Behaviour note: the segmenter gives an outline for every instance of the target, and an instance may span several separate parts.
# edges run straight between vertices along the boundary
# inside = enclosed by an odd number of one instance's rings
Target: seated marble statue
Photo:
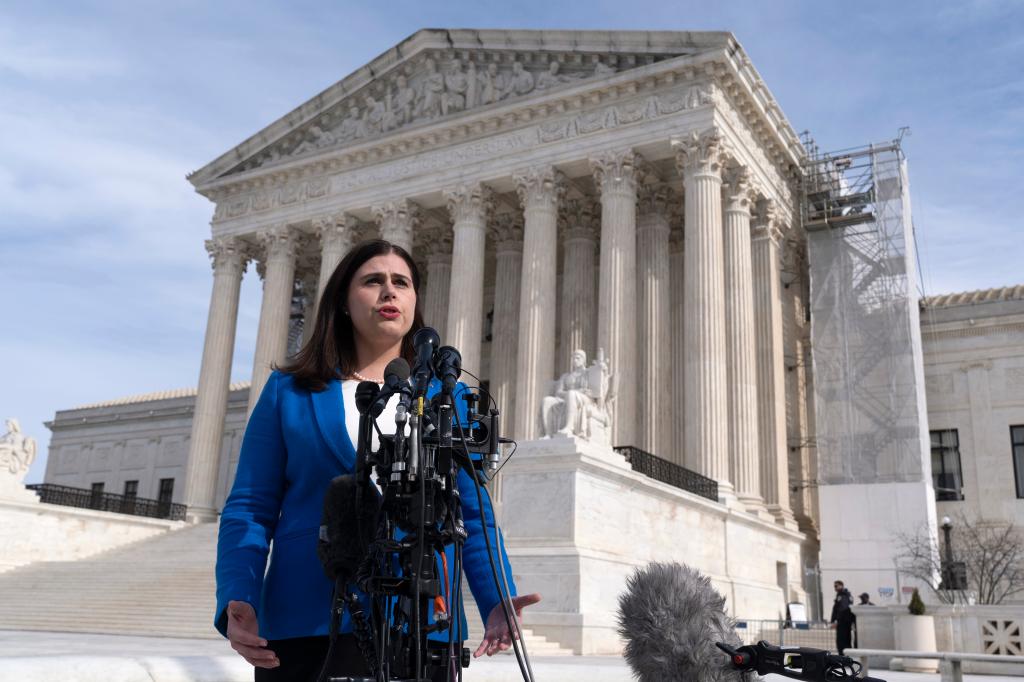
[[[554,383],[553,390],[542,400],[541,413],[544,439],[557,435],[572,436],[604,444],[609,444],[611,379],[608,365],[603,356],[603,351],[599,349],[597,360],[588,368],[586,364],[586,353],[582,350],[575,350],[572,355],[572,367]]]

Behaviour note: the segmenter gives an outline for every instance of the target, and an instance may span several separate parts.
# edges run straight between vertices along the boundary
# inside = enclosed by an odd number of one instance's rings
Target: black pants
[[[840,618],[837,623],[836,632],[837,650],[840,655],[848,648],[851,648],[852,642],[852,631],[854,622],[853,619]]]
[[[271,669],[255,667],[255,682],[316,682],[329,648],[329,637],[325,636],[308,637],[268,641],[268,649],[276,653],[281,665]],[[370,672],[358,647],[354,634],[339,634],[326,677],[357,676],[370,676]],[[445,682],[444,671],[440,671],[435,677],[436,682]]]

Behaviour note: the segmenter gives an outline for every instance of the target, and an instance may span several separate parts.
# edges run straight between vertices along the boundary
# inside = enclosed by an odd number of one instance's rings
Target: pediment
[[[274,166],[375,140],[474,111],[540,96],[590,80],[609,79],[622,72],[659,61],[724,48],[734,40],[729,32],[695,32],[459,30],[423,29],[188,177],[196,187],[219,178]]]

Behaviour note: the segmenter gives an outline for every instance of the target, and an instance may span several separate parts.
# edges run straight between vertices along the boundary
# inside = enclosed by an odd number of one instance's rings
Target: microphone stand
[[[722,642],[716,642],[716,646],[730,656],[733,668],[742,672],[756,671],[757,675],[776,674],[792,679],[819,682],[830,682],[835,680],[856,679],[869,682],[885,682],[877,678],[867,677],[858,677],[861,669],[860,663],[849,657],[807,647],[787,646],[774,646],[763,640],[756,644],[734,648]]]
[[[461,368],[461,355],[451,346],[439,348],[437,331],[423,327],[413,338],[417,361],[412,371],[412,385],[387,380],[383,391],[374,382],[363,382],[356,393],[360,415],[355,472],[357,509],[362,510],[362,501],[369,492],[370,469],[376,466],[383,499],[377,535],[357,576],[357,585],[371,596],[376,660],[367,662],[374,677],[331,677],[330,682],[427,682],[441,671],[461,677],[470,660],[470,650],[461,645],[461,599],[462,546],[468,535],[462,516],[458,476],[464,468],[475,484],[483,521],[485,515],[477,470],[497,469],[500,419],[496,409],[485,415],[477,412],[476,397],[469,397],[465,429],[455,410],[455,388]],[[372,435],[389,396],[397,392],[400,396],[394,435],[379,433],[379,448],[374,452]],[[455,562],[449,579],[448,565],[441,575],[435,553],[454,543]],[[484,537],[498,591],[503,592],[495,567],[490,538],[484,528]],[[443,386],[432,402],[425,399],[429,384],[435,376]],[[447,642],[431,641],[427,635],[448,628]],[[431,606],[435,614],[434,623],[428,623]],[[351,609],[359,608],[345,595]],[[339,596],[348,586],[337,586]],[[509,616],[504,595],[501,602]],[[458,420],[458,435],[452,432]]]

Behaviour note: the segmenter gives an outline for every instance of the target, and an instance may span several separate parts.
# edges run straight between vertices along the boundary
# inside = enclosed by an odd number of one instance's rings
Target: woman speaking
[[[376,239],[356,245],[339,264],[323,290],[311,338],[291,363],[272,372],[248,421],[232,490],[221,513],[216,569],[217,597],[215,624],[236,651],[255,667],[255,680],[315,681],[328,651],[332,584],[322,569],[316,552],[323,498],[333,477],[354,472],[359,415],[355,403],[355,387],[364,380],[382,383],[386,365],[397,356],[413,362],[412,335],[424,325],[416,304],[420,280],[414,261],[402,247]],[[512,639],[492,573],[482,528],[495,538],[493,513],[485,495],[482,507],[475,494],[462,494],[462,512],[469,535],[463,549],[465,574],[486,626],[474,657],[509,649]],[[369,676],[346,612],[327,669],[329,676]],[[512,597],[511,604],[517,617],[523,608],[540,600],[539,594]],[[502,561],[507,576],[512,577],[502,540],[492,544],[494,562]],[[379,423],[384,431],[389,421],[386,413]]]

